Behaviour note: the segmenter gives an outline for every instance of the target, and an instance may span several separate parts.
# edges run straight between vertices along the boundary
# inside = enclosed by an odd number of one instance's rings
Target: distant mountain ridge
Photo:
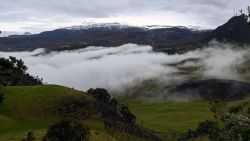
[[[126,25],[118,23],[106,23],[98,24],[94,23],[84,24],[80,26],[75,26],[57,29],[52,31],[48,31],[37,34],[14,35],[0,38],[0,51],[22,51],[33,50],[39,48],[45,48],[48,50],[60,51],[61,50],[71,50],[88,47],[89,46],[94,46],[115,47],[130,43],[141,45],[149,45],[153,47],[154,51],[161,51],[169,53],[181,53],[198,48],[200,48],[214,39],[223,42],[228,42],[242,45],[246,44],[250,44],[250,25],[246,16],[243,13],[242,15],[233,17],[226,23],[224,25],[220,26],[214,30],[199,30],[199,28],[189,28],[182,26],[163,26],[155,25],[142,27]]]
[[[49,50],[69,50],[88,47],[89,46],[95,46],[114,47],[129,43],[132,43],[142,45],[149,45],[153,47],[156,51],[164,51],[170,53],[175,53],[175,52],[197,47],[201,39],[211,32],[206,30],[201,30],[191,29],[186,27],[180,26],[173,27],[167,26],[153,26],[137,27],[119,24],[120,23],[113,23],[109,24],[94,24],[70,27],[58,29],[50,31],[43,32],[39,34],[23,35],[14,35],[6,37],[0,38],[0,51],[18,51],[33,50],[39,48],[45,48]]]
[[[109,29],[119,29],[134,28],[132,27],[136,28],[140,28],[146,30],[158,29],[173,28],[173,27],[193,30],[198,30],[201,28],[194,26],[190,27],[180,26],[174,26],[158,25],[153,25],[137,26],[130,25],[119,23],[101,23],[85,22],[87,23],[82,23],[82,24],[77,26],[73,26],[62,28],[61,29],[75,30],[88,29],[94,29],[94,28],[96,29],[101,28],[106,29],[104,28]]]

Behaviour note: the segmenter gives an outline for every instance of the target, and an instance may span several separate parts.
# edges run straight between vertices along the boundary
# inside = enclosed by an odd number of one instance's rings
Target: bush
[[[22,141],[34,141],[35,139],[33,132],[29,131],[31,132],[28,132],[27,136],[24,140],[23,138]]]
[[[211,102],[210,105],[211,111],[214,112],[215,116],[215,122],[208,121],[200,123],[199,126],[196,131],[190,131],[182,138],[180,139],[185,141],[191,139],[203,136],[207,136],[210,141],[250,141],[250,117],[249,115],[250,109],[248,109],[248,114],[243,111],[244,107],[240,106],[228,107],[226,103],[222,102]]]
[[[234,114],[235,114],[239,113],[243,111],[243,108],[240,106],[233,106],[235,107],[231,107],[229,110],[229,113]]]
[[[248,107],[247,114],[250,114],[250,107]]]
[[[2,103],[4,99],[4,95],[1,91],[0,89],[0,105]]]
[[[102,114],[102,116],[105,120],[109,120],[113,123],[118,122],[118,121],[124,123],[124,124],[135,125],[136,121],[136,116],[135,116],[131,113],[129,109],[126,105],[122,105],[118,103],[118,102],[115,98],[111,98],[111,96],[106,89],[101,88],[97,88],[95,89],[89,89],[87,92],[88,94],[92,96],[97,100],[99,109]]]
[[[88,141],[90,133],[89,128],[88,128],[80,123],[76,122],[68,121],[64,120],[62,121],[54,124],[50,126],[46,134],[43,139],[43,141]]]
[[[215,141],[215,137],[217,138],[218,136],[219,128],[216,122],[210,121],[208,120],[204,122],[200,122],[198,128],[194,131],[190,130],[181,138],[178,140],[183,141],[190,140],[190,139],[199,137],[204,136],[208,136],[210,140]]]
[[[102,88],[98,88],[94,89],[90,89],[86,92],[91,95],[97,100],[102,102],[107,103],[109,102],[111,97],[107,90],[106,90]]]
[[[199,123],[199,125],[196,131],[199,135],[205,135],[209,134],[211,130],[218,130],[218,127],[216,123],[212,121],[207,120],[207,121]]]

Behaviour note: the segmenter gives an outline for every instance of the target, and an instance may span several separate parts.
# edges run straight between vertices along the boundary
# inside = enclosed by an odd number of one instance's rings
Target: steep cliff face
[[[220,26],[213,31],[208,38],[207,42],[213,39],[220,41],[228,42],[240,44],[250,44],[250,23],[248,22],[248,18],[244,15],[240,15],[242,16],[236,16],[231,18],[228,22],[221,26]]]

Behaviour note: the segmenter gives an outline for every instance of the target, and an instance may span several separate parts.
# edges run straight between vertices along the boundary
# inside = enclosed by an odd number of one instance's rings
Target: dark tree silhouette
[[[4,99],[4,95],[1,93],[1,89],[0,92],[0,105],[3,101]]]
[[[239,11],[241,16],[243,14],[243,10],[241,9]]]
[[[34,141],[35,139],[33,132],[29,131],[31,132],[28,132],[27,137],[21,141]]]
[[[10,56],[8,59],[4,58],[0,58],[0,85],[5,86],[13,86],[32,85],[41,85],[42,83],[42,79],[37,78],[30,75],[26,72],[28,68],[24,64],[24,62],[20,59],[15,58]]]
[[[50,126],[46,134],[43,139],[43,141],[88,141],[90,133],[89,128],[86,127],[80,123],[76,122],[68,121],[64,120],[62,121],[54,124]]]
[[[248,18],[248,22],[250,22],[250,6],[247,7],[248,15],[247,13]]]

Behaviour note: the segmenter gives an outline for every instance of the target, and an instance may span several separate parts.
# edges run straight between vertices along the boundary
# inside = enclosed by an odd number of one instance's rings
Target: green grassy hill
[[[33,131],[37,140],[41,140],[43,136],[44,136],[49,125],[54,122],[61,119],[62,117],[67,118],[71,118],[70,116],[79,114],[80,112],[76,110],[75,112],[62,113],[58,112],[61,106],[66,104],[72,101],[76,101],[80,99],[88,103],[89,107],[81,110],[81,112],[92,113],[92,117],[85,120],[83,118],[82,122],[91,128],[91,141],[105,141],[109,140],[112,141],[116,141],[116,139],[112,137],[105,131],[101,121],[98,120],[98,115],[96,115],[94,107],[95,107],[95,102],[93,98],[87,95],[82,92],[68,88],[60,86],[52,85],[46,85],[42,86],[32,86],[10,87],[5,87],[3,91],[4,91],[4,99],[3,103],[0,107],[0,141],[19,141],[23,138],[25,138],[28,131]],[[93,109],[90,108],[93,107]]]
[[[130,135],[117,133],[113,138],[106,130],[101,120],[100,115],[96,109],[96,100],[92,97],[83,92],[62,86],[52,85],[45,85],[41,86],[25,86],[5,87],[3,88],[4,100],[0,107],[0,141],[19,141],[25,137],[29,131],[33,131],[37,141],[41,141],[46,132],[49,125],[62,119],[78,119],[84,124],[91,128],[91,132],[90,141],[128,141],[145,141],[147,140]],[[178,137],[189,129],[193,129],[197,128],[199,122],[213,119],[213,113],[210,113],[208,101],[203,100],[187,101],[151,101],[137,100],[122,98],[117,101],[128,106],[132,113],[136,115],[137,119],[137,124],[147,128],[150,131],[160,136],[167,141],[176,141]],[[243,101],[231,102],[231,104],[238,105],[236,104],[250,105],[249,100],[245,100]],[[81,103],[81,107],[77,106]]]
[[[129,140],[140,141],[147,141],[147,139],[132,135],[118,132],[112,135],[105,129],[103,123],[100,112],[98,112],[97,107],[97,103],[96,99],[86,94],[86,93],[69,88],[61,86],[53,85],[41,85],[37,86],[17,86],[5,87],[3,88],[4,98],[3,102],[0,106],[0,141],[19,141],[24,138],[25,138],[28,132],[31,131],[35,134],[36,140],[41,141],[47,130],[49,126],[54,123],[63,119],[71,119],[80,121],[91,129],[90,141],[125,141]],[[150,133],[151,131],[147,129],[144,129],[149,131]]]

